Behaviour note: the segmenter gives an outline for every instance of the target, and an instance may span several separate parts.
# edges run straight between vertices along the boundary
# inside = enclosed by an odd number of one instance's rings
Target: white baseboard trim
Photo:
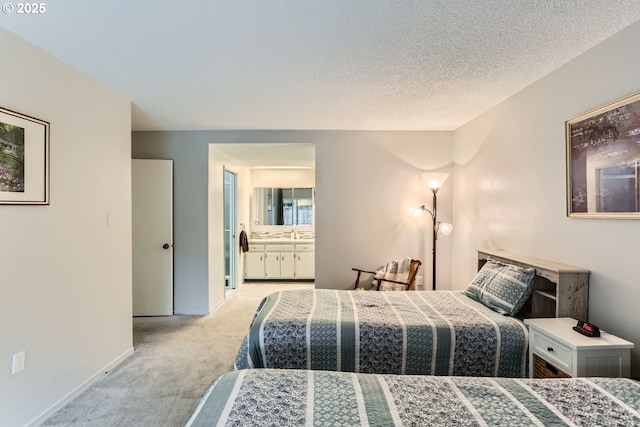
[[[211,315],[215,310],[221,306],[224,301],[224,299],[223,299],[213,306],[209,311],[209,315]]]
[[[121,363],[134,353],[134,348],[131,347],[115,359],[102,369],[101,369],[65,396],[51,406],[27,424],[24,427],[36,427],[40,425],[61,408],[83,392],[104,375]]]

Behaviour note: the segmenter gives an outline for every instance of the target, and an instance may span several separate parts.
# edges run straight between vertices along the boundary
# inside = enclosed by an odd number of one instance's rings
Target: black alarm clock
[[[588,337],[600,337],[600,329],[596,326],[586,321],[580,321],[579,319],[576,326],[573,327],[573,330],[579,333]]]

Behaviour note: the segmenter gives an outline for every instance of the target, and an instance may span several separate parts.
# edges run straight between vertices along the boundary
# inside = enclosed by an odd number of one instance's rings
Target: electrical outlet
[[[26,357],[26,351],[22,351],[13,355],[12,371],[12,375],[14,375],[19,372],[25,369]]]

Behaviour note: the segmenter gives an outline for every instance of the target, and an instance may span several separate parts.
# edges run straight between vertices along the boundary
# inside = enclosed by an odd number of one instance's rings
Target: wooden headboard
[[[589,270],[582,268],[537,258],[510,253],[505,251],[490,249],[478,250],[478,270],[485,264],[489,256],[504,262],[525,267],[531,267],[535,268],[534,288],[531,296],[519,313],[518,317],[538,318],[543,317],[569,317],[579,320],[588,320]]]

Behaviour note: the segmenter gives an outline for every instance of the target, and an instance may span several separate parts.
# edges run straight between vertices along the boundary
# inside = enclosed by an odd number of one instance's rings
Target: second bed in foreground
[[[210,426],[386,426],[533,426],[640,426],[640,382],[618,378],[526,379],[413,376],[368,374],[318,371],[256,369],[236,371],[223,375],[208,391],[187,425],[191,427]]]

